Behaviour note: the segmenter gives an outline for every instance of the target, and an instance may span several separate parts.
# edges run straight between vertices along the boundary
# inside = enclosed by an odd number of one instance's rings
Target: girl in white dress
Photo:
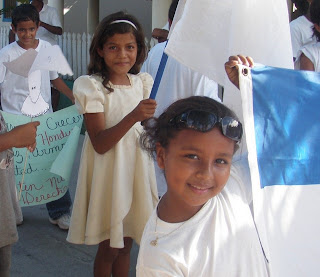
[[[142,127],[140,122],[153,116],[157,104],[153,99],[148,99],[153,83],[152,77],[148,73],[138,74],[140,67],[146,57],[146,50],[143,33],[140,25],[134,17],[122,12],[109,15],[101,21],[94,34],[90,49],[90,62],[88,68],[89,75],[81,76],[75,81],[73,90],[79,112],[84,115],[87,132],[83,146],[76,193],[70,227],[67,239],[70,243],[85,244],[99,244],[94,264],[94,276],[128,276],[132,238],[139,244],[144,227],[158,200],[153,162],[139,146],[139,136],[142,131]]]

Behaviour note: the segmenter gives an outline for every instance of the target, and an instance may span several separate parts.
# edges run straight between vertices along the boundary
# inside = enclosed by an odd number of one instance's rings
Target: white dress
[[[115,146],[104,154],[98,154],[94,149],[86,132],[82,153],[77,186],[70,227],[67,239],[70,243],[85,244],[97,244],[110,238],[110,246],[116,248],[124,248],[123,237],[131,237],[139,244],[146,223],[152,212],[158,200],[153,161],[149,157],[139,146],[139,136],[142,131],[142,125],[138,121],[123,137]],[[128,74],[131,85],[127,86],[114,85],[110,84],[114,91],[110,93],[102,84],[102,79],[97,76],[81,76],[74,83],[74,94],[79,113],[94,113],[105,112],[106,128],[113,127],[135,108],[142,99],[149,97],[153,81],[148,73],[136,75]]]

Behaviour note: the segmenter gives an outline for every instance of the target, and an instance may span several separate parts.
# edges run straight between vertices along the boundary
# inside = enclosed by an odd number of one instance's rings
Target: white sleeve
[[[55,71],[49,71],[50,79],[50,80],[54,80],[58,78],[59,76],[57,72]]]
[[[0,56],[0,82],[1,84],[4,80],[6,73],[6,68],[3,63],[9,61],[8,55],[4,54],[1,53]]]
[[[61,27],[62,29],[62,26],[58,12],[54,7],[49,7],[51,8],[50,21],[51,22],[45,22],[51,25],[57,27]]]
[[[153,79],[151,75],[145,72],[141,72],[143,73],[139,73],[138,75],[140,78],[143,84],[143,98],[145,99],[149,98],[152,89],[153,83]]]
[[[292,43],[293,57],[296,58],[298,51],[302,45],[301,41],[302,41],[300,30],[293,22],[291,23],[290,23],[291,41]]]
[[[80,114],[89,113],[99,113],[104,112],[104,108],[105,100],[104,93],[101,89],[99,85],[101,84],[93,78],[87,75],[83,75],[85,76],[81,76],[75,80],[73,88],[73,94],[75,98],[75,104],[77,109]]]
[[[317,65],[317,62],[316,53],[319,52],[320,49],[317,49],[316,45],[309,44],[302,48],[301,51],[313,64],[316,69]]]

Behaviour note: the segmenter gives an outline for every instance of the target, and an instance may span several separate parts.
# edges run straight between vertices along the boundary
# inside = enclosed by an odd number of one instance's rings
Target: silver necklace
[[[185,221],[181,224],[175,229],[168,233],[160,237],[157,235],[157,231],[158,217],[158,206],[157,208],[157,214],[156,218],[155,231],[156,237],[155,239],[150,241],[150,245],[155,247],[156,246],[158,245],[158,240],[168,236],[182,227],[187,221]]]

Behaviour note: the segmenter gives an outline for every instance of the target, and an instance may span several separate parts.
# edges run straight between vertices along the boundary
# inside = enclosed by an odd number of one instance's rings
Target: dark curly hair
[[[129,73],[134,74],[139,74],[140,68],[146,57],[146,53],[145,37],[141,26],[137,19],[133,16],[122,11],[115,13],[111,14],[106,17],[100,22],[95,31],[93,37],[89,51],[90,55],[90,61],[88,67],[88,75],[96,74],[101,76],[103,80],[102,84],[110,91],[113,90],[107,86],[109,79],[110,74],[108,69],[102,57],[100,57],[97,50],[99,49],[103,49],[103,46],[109,38],[116,34],[122,34],[131,33],[135,36],[138,48],[136,61],[134,65],[130,70]],[[133,23],[137,28],[137,29],[127,23],[109,24],[116,20],[127,20]]]
[[[12,13],[11,11],[12,25],[15,27],[13,28],[17,28],[17,24],[20,22],[27,21],[31,21],[35,22],[38,27],[40,21],[39,17],[39,13],[35,7],[33,5],[29,4],[21,4],[13,9]]]
[[[306,15],[308,11],[309,7],[309,2],[306,0],[292,0],[292,3],[295,4],[295,5],[297,9],[301,15]]]
[[[181,114],[190,110],[198,110],[210,112],[215,114],[218,118],[222,118],[226,116],[232,117],[238,120],[238,119],[234,112],[232,111],[224,105],[216,101],[211,98],[203,96],[194,96],[182,99],[177,101],[172,104],[157,118],[154,117],[149,119],[144,122],[144,131],[140,137],[140,144],[143,149],[148,152],[151,157],[155,158],[156,148],[156,144],[159,143],[162,147],[166,148],[169,144],[170,140],[174,138],[177,134],[177,133],[183,129],[187,129],[187,127],[183,128],[178,127],[169,123],[171,119],[172,119]],[[235,151],[239,148],[235,141]]]
[[[320,26],[320,0],[313,0],[310,6],[310,16],[311,22]],[[320,41],[320,32],[315,29],[317,28],[313,27],[313,31],[315,38],[316,36],[317,41]]]

